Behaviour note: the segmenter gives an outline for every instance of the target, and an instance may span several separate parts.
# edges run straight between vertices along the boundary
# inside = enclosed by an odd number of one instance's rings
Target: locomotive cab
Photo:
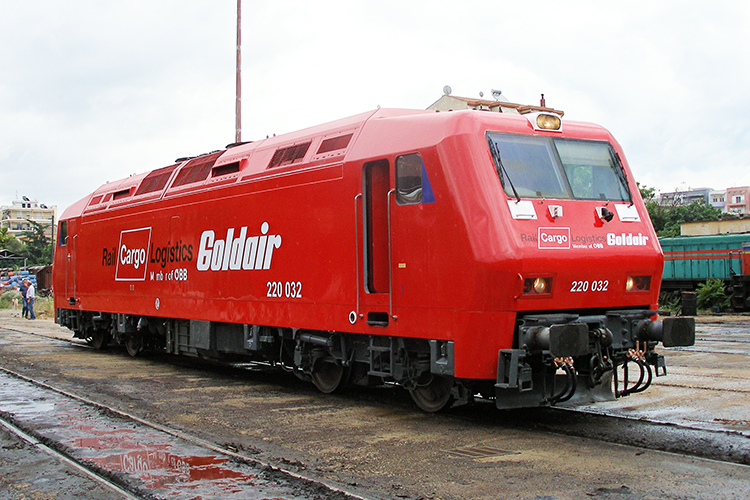
[[[486,138],[512,221],[509,226],[519,263],[516,328],[512,348],[498,350],[496,402],[501,409],[526,404],[553,404],[573,400],[578,402],[608,399],[646,390],[654,375],[666,375],[665,359],[653,350],[660,340],[665,347],[693,345],[694,341],[694,318],[668,318],[662,321],[651,320],[655,316],[662,265],[661,249],[637,190],[631,184],[617,144],[603,130],[582,132],[573,125],[571,134],[563,134],[560,117],[546,118],[543,113],[529,119],[537,133],[532,135],[487,131]],[[628,367],[636,369],[636,379],[628,379]]]

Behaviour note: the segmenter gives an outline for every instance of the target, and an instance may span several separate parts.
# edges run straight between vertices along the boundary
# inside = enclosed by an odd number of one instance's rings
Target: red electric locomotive
[[[619,145],[607,131],[595,125],[562,121],[555,113],[506,114],[474,111],[443,112],[381,109],[342,120],[261,141],[238,145],[105,185],[66,210],[60,219],[54,276],[56,320],[99,349],[110,343],[124,344],[132,356],[147,348],[162,348],[171,353],[217,359],[265,361],[294,371],[327,394],[352,384],[392,383],[405,387],[421,409],[432,411],[482,398],[505,408],[605,399],[646,389],[653,373],[666,372],[663,357],[653,351],[659,340],[667,347],[694,343],[693,318],[654,320],[663,262],[662,251]],[[638,377],[612,375],[636,367]]]

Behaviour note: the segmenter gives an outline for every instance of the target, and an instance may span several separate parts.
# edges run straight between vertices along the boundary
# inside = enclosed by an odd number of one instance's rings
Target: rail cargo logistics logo
[[[538,230],[538,249],[569,249],[571,243],[570,228],[566,227],[557,228],[551,227],[540,227]]]
[[[523,233],[519,236],[522,242],[536,244],[539,249],[603,249],[607,247],[632,246],[645,246],[649,244],[650,237],[642,234],[624,233],[619,234],[611,233],[592,235],[581,234],[571,235],[570,227],[539,227],[536,235]]]
[[[115,278],[116,281],[145,281],[148,258],[148,251],[150,244],[152,227],[121,231],[116,257],[117,259]]]

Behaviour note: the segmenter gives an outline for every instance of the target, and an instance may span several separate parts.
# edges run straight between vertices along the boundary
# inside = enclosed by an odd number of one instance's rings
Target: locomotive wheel
[[[137,335],[129,335],[125,342],[125,346],[128,353],[131,357],[135,357],[142,351],[143,345],[143,339],[141,335],[135,334]]]
[[[441,410],[448,406],[453,400],[452,393],[453,383],[453,379],[434,375],[433,374],[430,382],[424,385],[419,385],[415,388],[409,391],[412,398],[419,408],[426,412],[433,413]]]
[[[331,357],[319,358],[315,363],[311,376],[313,384],[322,392],[327,394],[343,390],[347,385],[350,373],[350,368],[342,365],[341,362]]]
[[[84,331],[85,335],[84,339],[88,345],[92,345],[93,343],[93,337],[95,332],[96,331],[90,328],[85,328]]]
[[[98,329],[94,329],[91,333],[86,339],[87,343],[93,348],[97,350],[101,350],[107,347],[109,341],[109,337],[108,333],[104,330]]]

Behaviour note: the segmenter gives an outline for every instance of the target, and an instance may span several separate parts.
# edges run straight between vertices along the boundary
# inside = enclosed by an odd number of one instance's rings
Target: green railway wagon
[[[750,255],[750,233],[701,236],[685,236],[659,239],[664,253],[664,265],[661,291],[668,292],[694,290],[698,284],[703,283],[710,278],[721,279],[733,291],[732,304],[734,309],[745,309],[750,289],[750,271],[748,263]]]

